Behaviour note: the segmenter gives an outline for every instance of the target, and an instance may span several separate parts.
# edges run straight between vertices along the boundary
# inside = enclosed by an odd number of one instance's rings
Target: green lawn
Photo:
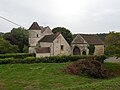
[[[0,90],[43,90],[58,89],[63,90],[61,89],[70,90],[120,90],[120,76],[115,77],[107,80],[108,79],[95,79],[81,76],[69,75],[62,72],[61,71],[65,66],[69,64],[70,63],[63,63],[59,64],[55,63],[39,63],[37,64],[14,64],[0,65]],[[112,71],[120,71],[120,64],[117,64],[105,63],[104,66]]]

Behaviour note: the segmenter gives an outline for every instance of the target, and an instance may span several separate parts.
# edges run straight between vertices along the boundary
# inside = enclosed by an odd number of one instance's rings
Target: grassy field
[[[69,64],[70,63],[60,63],[62,64],[54,63],[40,63],[36,64],[14,64],[0,65],[0,90],[50,90],[50,89],[54,90],[58,89],[63,90],[120,90],[120,75],[119,77],[117,72],[117,76],[109,79],[95,79],[82,76],[69,75],[62,72],[61,71],[65,66]],[[116,71],[120,72],[120,64],[116,64],[106,63],[103,65],[110,70],[116,72]]]

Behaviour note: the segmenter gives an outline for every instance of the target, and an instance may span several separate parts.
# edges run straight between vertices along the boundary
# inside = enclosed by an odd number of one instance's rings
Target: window
[[[39,36],[37,33],[37,38]]]
[[[62,44],[61,46],[61,50],[64,50],[64,46]]]

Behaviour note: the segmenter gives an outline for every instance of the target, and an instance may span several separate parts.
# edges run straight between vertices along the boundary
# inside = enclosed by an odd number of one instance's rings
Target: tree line
[[[5,53],[27,53],[28,51],[28,30],[27,30],[23,28],[19,27],[20,28],[14,28],[10,31],[12,32],[8,32],[1,35],[0,40],[0,53],[4,54]]]

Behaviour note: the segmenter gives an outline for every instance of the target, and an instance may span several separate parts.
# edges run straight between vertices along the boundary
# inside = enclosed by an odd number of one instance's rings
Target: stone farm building
[[[36,57],[54,56],[63,55],[89,55],[89,51],[88,46],[91,45],[95,45],[95,48],[94,55],[100,55],[104,54],[104,45],[103,43],[98,36],[85,34],[77,34],[73,40],[71,44],[72,45],[69,45],[62,35],[62,34],[58,32],[59,33],[53,34],[53,33],[51,29],[47,26],[48,27],[39,26],[37,22],[35,22],[30,26],[29,31],[29,53],[35,53],[36,55]]]

